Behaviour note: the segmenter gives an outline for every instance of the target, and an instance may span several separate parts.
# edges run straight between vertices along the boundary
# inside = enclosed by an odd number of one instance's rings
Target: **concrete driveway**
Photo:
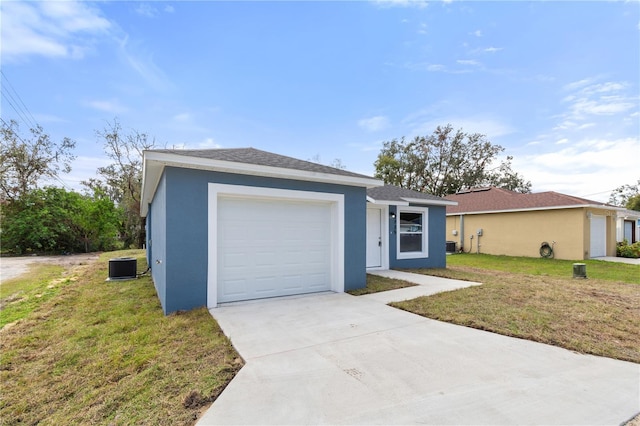
[[[387,306],[373,295],[356,297],[346,294],[324,293],[313,295],[239,303],[212,309],[212,313],[247,363],[197,424],[480,424],[503,425],[520,424],[575,425],[622,424],[640,411],[640,365],[576,353],[554,347],[427,319]]]

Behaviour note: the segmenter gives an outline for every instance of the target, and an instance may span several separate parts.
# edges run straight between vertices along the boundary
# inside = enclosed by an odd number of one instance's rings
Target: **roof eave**
[[[367,201],[374,204],[381,205],[391,205],[408,206],[409,202],[404,201],[400,200],[391,200],[379,199],[375,199],[369,196],[367,196]]]
[[[251,164],[247,163],[218,160],[160,152],[145,151],[143,162],[143,174],[141,204],[141,216],[145,217],[148,212],[148,205],[152,200],[164,168],[168,166],[249,175],[308,181],[371,188],[384,185],[382,181],[374,178],[351,176],[300,170]]]
[[[582,204],[580,205],[570,205],[554,206],[540,207],[516,209],[493,210],[479,211],[452,212],[445,215],[449,216],[470,215],[488,214],[503,213],[522,212],[533,211],[556,210],[565,209],[588,208],[603,209],[608,210],[619,211],[621,208],[613,206],[600,205],[594,204]]]
[[[443,199],[437,200],[419,198],[401,197],[401,198],[409,203],[420,204],[424,204],[444,206],[457,206],[458,202]]]

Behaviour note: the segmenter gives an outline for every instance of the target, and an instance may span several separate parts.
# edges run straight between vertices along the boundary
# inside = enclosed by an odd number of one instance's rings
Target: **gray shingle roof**
[[[385,186],[371,188],[367,189],[367,195],[377,201],[406,201],[405,198],[414,199],[419,199],[427,201],[434,201],[443,202],[448,201],[443,198],[409,189],[407,189],[392,185],[383,185]]]
[[[163,149],[151,150],[148,152],[155,152],[172,154],[223,161],[289,169],[345,176],[364,178],[372,178],[369,176],[359,174],[336,168],[273,153],[264,151],[249,147],[250,148],[208,149],[201,150],[191,149]]]

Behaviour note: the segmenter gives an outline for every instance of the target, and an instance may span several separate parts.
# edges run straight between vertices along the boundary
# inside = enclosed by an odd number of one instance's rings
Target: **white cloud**
[[[569,139],[565,138],[564,138],[562,139],[561,139],[557,141],[556,140],[556,145],[560,145],[569,143]]]
[[[154,18],[158,16],[161,12],[170,13],[174,13],[175,9],[172,5],[166,5],[160,10],[159,8],[155,7],[148,3],[141,3],[134,9],[137,14],[142,16],[150,18]]]
[[[456,62],[461,65],[467,65],[476,66],[480,66],[481,64],[480,62],[473,60],[457,60]]]
[[[382,130],[388,128],[390,125],[389,119],[385,116],[374,116],[374,117],[358,120],[358,126],[365,130],[369,132],[374,132]]]
[[[121,104],[119,101],[113,99],[111,100],[93,100],[85,102],[84,105],[97,110],[113,114],[122,113],[128,111],[128,108]]]
[[[566,91],[572,91],[583,88],[583,87],[593,83],[595,79],[589,78],[588,78],[566,84],[563,88]]]
[[[483,35],[482,31],[481,30],[477,30],[471,33],[470,34],[475,36],[476,37],[482,37]]]
[[[152,18],[156,17],[159,13],[158,9],[154,7],[147,3],[141,3],[135,8],[135,12],[142,16]]]
[[[186,113],[180,113],[173,116],[172,119],[174,121],[183,123],[191,121],[191,116],[190,114],[185,112]]]
[[[2,3],[2,38],[1,49],[3,60],[17,60],[31,56],[82,58],[92,47],[95,35],[107,34],[112,25],[108,20],[101,16],[98,10],[83,2],[69,1],[41,2],[18,2],[8,1]]]
[[[165,74],[155,63],[152,55],[140,52],[140,48],[135,44],[130,43],[127,35],[120,42],[120,52],[125,62],[138,73],[147,84],[157,90],[166,90],[173,86]]]
[[[428,71],[434,72],[447,70],[446,69],[446,67],[444,65],[440,64],[430,64],[426,66],[427,71]]]
[[[402,121],[410,127],[412,136],[431,134],[439,126],[451,124],[455,131],[461,128],[465,133],[478,133],[486,135],[487,139],[492,141],[496,138],[513,133],[515,130],[509,125],[496,118],[485,116],[480,116],[458,117],[450,116],[433,119],[433,113],[426,111],[413,114],[407,117]]]
[[[97,169],[100,167],[104,167],[110,165],[110,160],[105,157],[78,156],[72,163],[72,167],[71,172],[67,174],[63,173],[59,176],[60,181],[57,180],[44,180],[43,182],[58,186],[62,180],[67,188],[80,192],[86,189],[81,183],[83,181],[87,181],[91,178],[95,178]]]
[[[198,144],[199,149],[200,148],[208,149],[215,148],[222,148],[222,145],[221,145],[214,140],[214,138],[209,137],[207,138],[206,138]]]
[[[401,7],[408,8],[406,7],[425,8],[428,6],[428,1],[424,0],[374,0],[373,3],[383,8],[397,7]]]
[[[568,105],[566,111],[558,116],[561,120],[556,129],[583,129],[597,125],[592,119],[604,116],[610,117],[627,113],[639,107],[639,97],[630,93],[630,87],[629,83],[611,81],[598,83],[596,78],[587,78],[567,84],[563,87],[563,91],[571,92],[563,97],[562,102]]]
[[[609,196],[607,192],[627,182],[633,182],[638,179],[637,157],[640,153],[640,138],[635,137],[612,139],[583,139],[577,143],[565,145],[560,150],[522,156],[516,156],[513,161],[514,168],[533,184],[533,190],[537,192],[551,190],[577,196],[583,196],[604,192],[601,196],[593,197],[586,197],[599,201],[607,201]]]
[[[503,50],[503,48],[501,47],[487,47],[489,48],[484,48],[483,51],[489,53],[494,53]]]

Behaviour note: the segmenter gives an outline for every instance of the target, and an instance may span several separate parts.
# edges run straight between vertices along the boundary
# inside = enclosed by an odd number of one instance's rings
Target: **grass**
[[[10,327],[1,329],[0,377],[3,383],[0,404],[0,417],[2,425],[27,424],[57,425],[62,424],[149,424],[158,425],[193,424],[200,412],[215,399],[242,366],[242,361],[207,310],[203,308],[167,316],[163,314],[150,277],[128,281],[106,282],[108,258],[134,256],[138,258],[138,270],[146,269],[142,251],[124,251],[104,254],[97,263],[84,267],[75,280],[68,280],[52,297],[37,299],[41,302]],[[20,283],[12,283],[14,292],[20,290]],[[23,283],[26,295],[31,284]]]
[[[41,265],[32,265],[27,273],[18,278],[3,281],[0,287],[0,329],[6,325],[26,317],[34,310],[44,302],[58,294],[61,287],[78,278],[65,273],[64,267],[53,265],[39,264]]]
[[[640,363],[640,328],[637,323],[640,316],[640,266],[586,260],[589,279],[572,279],[572,262],[547,259],[535,259],[482,255],[457,255],[448,257],[449,268],[411,271],[431,275],[480,282],[484,285],[391,304],[397,307],[426,317],[516,337],[559,346],[582,353],[592,354]]]
[[[350,294],[357,296],[374,293],[408,287],[418,285],[402,280],[389,278],[371,274],[367,274],[367,282],[366,287],[354,290],[346,291]]]
[[[597,260],[583,260],[577,261],[507,256],[497,256],[481,254],[460,254],[447,257],[447,265],[452,266],[463,266],[509,272],[515,272],[532,275],[542,275],[572,278],[573,268],[573,263],[586,263],[587,273],[588,278],[609,280],[640,284],[640,272],[638,266],[634,265]]]

